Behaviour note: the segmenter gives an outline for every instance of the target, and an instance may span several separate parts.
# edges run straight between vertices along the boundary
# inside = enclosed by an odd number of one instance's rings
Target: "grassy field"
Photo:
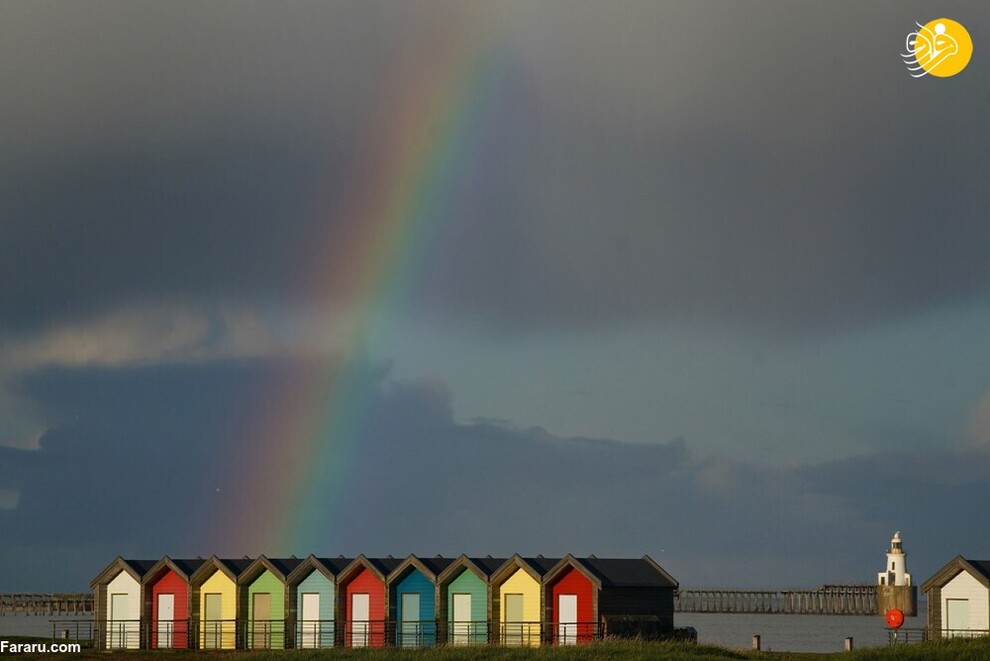
[[[467,647],[412,650],[382,649],[339,649],[254,652],[248,651],[127,651],[111,652],[87,650],[80,654],[21,654],[10,658],[27,659],[118,659],[122,661],[176,661],[188,659],[195,661],[311,661],[359,660],[380,661],[459,661],[475,659],[493,659],[497,661],[534,660],[560,661],[569,660],[585,661],[608,659],[633,661],[663,659],[674,661],[762,660],[768,661],[841,659],[845,661],[927,660],[980,661],[990,658],[990,639],[973,639],[858,650],[851,653],[833,653],[825,654],[731,650],[715,646],[684,643],[657,643],[630,641],[606,642],[576,647],[527,649],[492,647]],[[30,642],[20,638],[18,642]]]

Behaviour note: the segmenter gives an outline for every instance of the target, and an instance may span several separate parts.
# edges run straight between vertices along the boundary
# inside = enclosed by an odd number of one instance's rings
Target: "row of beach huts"
[[[115,559],[91,582],[95,604],[94,644],[101,649],[169,648],[236,649],[461,645],[488,643],[525,646],[578,644],[607,636],[665,637],[672,635],[676,580],[648,556],[636,559],[584,557],[456,557],[318,558],[312,555],[306,558],[178,559],[166,557],[153,561]]]

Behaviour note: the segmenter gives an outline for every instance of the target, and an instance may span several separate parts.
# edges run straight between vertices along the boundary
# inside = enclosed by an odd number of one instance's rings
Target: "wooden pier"
[[[869,585],[826,585],[816,590],[736,590],[714,589],[688,589],[679,591],[675,600],[675,612],[692,613],[786,614],[829,615],[878,615],[877,586]]]
[[[692,613],[791,614],[828,615],[877,615],[877,585],[827,585],[815,590],[738,590],[716,589],[681,589],[675,600],[675,612]],[[89,615],[93,613],[93,593],[24,594],[0,594],[0,616],[17,615]]]
[[[0,594],[0,616],[19,615],[34,615],[49,616],[72,615],[89,615],[93,613],[93,593],[69,593],[35,594],[21,593],[19,594]]]

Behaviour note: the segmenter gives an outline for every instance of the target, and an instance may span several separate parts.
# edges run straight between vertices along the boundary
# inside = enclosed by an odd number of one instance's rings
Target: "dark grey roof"
[[[658,571],[645,559],[618,559],[596,558],[584,558],[577,560],[601,581],[603,587],[607,586],[616,587],[677,587],[668,578]]]
[[[454,562],[454,559],[450,558],[436,557],[431,558],[418,558],[422,564],[436,576],[438,575]]]
[[[494,558],[490,557],[482,557],[478,558],[474,557],[468,558],[489,578],[506,562],[507,558]]]
[[[303,562],[303,560],[296,558],[269,558],[269,562],[285,576],[287,577],[291,572]]]
[[[394,558],[368,558],[369,562],[379,570],[386,577],[401,564],[404,562],[404,559]]]
[[[188,577],[191,577],[193,573],[199,569],[207,560],[200,558],[194,559],[171,559],[173,564]]]
[[[990,578],[990,560],[966,560],[975,569],[984,575],[985,577]]]
[[[550,558],[538,557],[528,558],[523,558],[541,577],[545,576],[550,570],[560,562],[561,558]]]
[[[237,559],[220,559],[220,562],[226,566],[233,574],[237,578],[256,560],[252,558],[241,558]]]
[[[319,561],[336,577],[354,561],[354,558],[347,558],[340,556],[333,558],[318,558]]]
[[[156,565],[160,560],[124,560],[124,562],[132,568],[139,577],[142,577]]]

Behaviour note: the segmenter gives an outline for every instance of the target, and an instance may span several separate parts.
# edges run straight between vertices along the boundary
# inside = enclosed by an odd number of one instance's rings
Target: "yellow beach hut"
[[[497,626],[496,640],[501,644],[511,646],[539,646],[542,638],[542,592],[541,585],[543,577],[560,559],[532,558],[523,558],[517,554],[507,560],[493,575],[491,583],[493,625]]]
[[[235,649],[238,643],[237,626],[237,577],[252,560],[222,560],[213,555],[191,576],[192,600],[192,609],[198,625],[198,644],[201,649]]]

